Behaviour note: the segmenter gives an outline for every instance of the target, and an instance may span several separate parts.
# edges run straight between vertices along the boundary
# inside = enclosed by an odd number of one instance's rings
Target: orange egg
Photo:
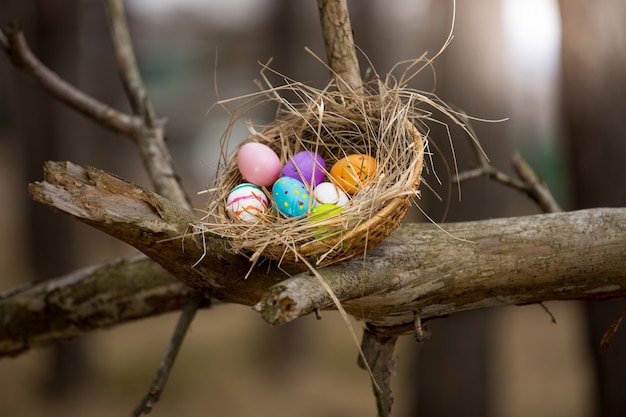
[[[330,171],[330,175],[335,183],[349,194],[354,194],[370,180],[372,179],[375,174],[377,166],[376,160],[371,156],[363,154],[354,154],[343,158],[334,164]]]

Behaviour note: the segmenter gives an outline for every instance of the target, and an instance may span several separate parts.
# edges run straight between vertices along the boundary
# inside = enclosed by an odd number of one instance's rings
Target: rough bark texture
[[[128,321],[180,309],[193,290],[173,277],[157,264],[140,254],[102,265],[85,268],[66,276],[12,290],[0,295],[0,315],[2,322],[0,329],[0,356],[13,356],[33,348],[46,346],[70,339],[87,332],[109,327]]]
[[[241,304],[253,304],[261,297],[265,288],[285,278],[284,272],[265,273],[265,269],[255,270],[245,279],[250,267],[245,258],[225,252],[225,241],[194,234],[194,223],[199,220],[190,212],[150,191],[95,168],[83,168],[68,162],[47,162],[44,169],[46,181],[29,185],[29,191],[35,200],[68,214],[137,248],[183,282],[214,297]]]
[[[585,211],[441,225],[447,233],[432,224],[407,224],[398,229],[387,241],[368,253],[367,260],[357,259],[336,267],[324,268],[321,272],[342,301],[347,312],[381,327],[412,322],[415,313],[425,319],[478,308],[531,303],[550,300],[611,298],[626,295],[626,274],[623,269],[626,258],[626,209],[595,209]],[[305,295],[291,281],[304,278],[300,276],[285,281],[270,289],[260,306],[266,319],[276,322],[288,321],[312,310],[311,299],[323,306],[331,306],[330,297],[324,297],[321,288],[317,293],[309,287]]]
[[[328,64],[331,69],[333,77],[337,79],[338,88],[348,91],[348,90],[359,91],[362,87],[362,83],[349,15],[347,4],[347,0],[318,0],[321,24],[327,56]]]
[[[398,358],[394,355],[394,351],[398,336],[396,335],[382,335],[377,333],[375,328],[368,326],[364,330],[361,348],[372,372],[376,384],[372,384],[377,406],[378,416],[382,417],[386,417],[391,415],[393,400],[391,388],[391,376],[396,374],[398,363]],[[359,358],[359,365],[363,368],[365,368],[361,358]]]
[[[464,310],[554,300],[612,298],[626,295],[626,209],[595,209],[575,212],[441,225],[447,232],[432,224],[409,224],[401,226],[390,238],[361,258],[320,269],[321,273],[349,313],[378,326],[394,326],[413,322],[416,312],[423,320]],[[34,198],[135,246],[185,283],[219,299],[256,307],[271,324],[279,324],[310,313],[317,308],[333,308],[332,300],[311,273],[290,269],[291,279],[277,268],[258,267],[253,269],[248,279],[244,278],[250,267],[245,258],[227,253],[224,241],[207,236],[203,243],[200,235],[182,237],[195,220],[192,214],[146,190],[99,170],[82,168],[68,163],[47,163],[46,182],[31,185],[31,192]]]

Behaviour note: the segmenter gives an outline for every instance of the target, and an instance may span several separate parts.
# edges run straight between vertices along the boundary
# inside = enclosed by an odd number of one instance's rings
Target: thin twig
[[[146,126],[150,128],[154,127],[156,121],[153,107],[149,99],[137,66],[135,55],[130,37],[124,6],[121,0],[107,0],[105,3],[108,14],[114,48],[122,82],[133,111],[136,115],[141,116]]]
[[[623,319],[626,315],[626,309],[624,309],[620,315],[613,321],[609,327],[605,332],[602,337],[600,343],[600,353],[604,355],[610,346],[612,340],[620,326]]]
[[[133,139],[139,129],[140,121],[133,117],[118,111],[102,103],[79,90],[61,78],[47,67],[32,54],[20,26],[14,23],[5,26],[1,32],[0,45],[15,66],[28,74],[41,84],[44,90],[64,104],[88,117],[109,129]]]
[[[124,7],[121,0],[106,0],[105,4],[107,9],[115,53],[120,74],[127,96],[136,115],[143,120],[143,128],[136,138],[144,163],[157,193],[187,209],[191,208],[190,202],[181,185],[173,165],[171,154],[165,142],[164,121],[156,118],[152,105],[147,95],[145,87],[140,75],[130,37]]]
[[[187,301],[169,343],[156,375],[146,395],[134,409],[132,415],[136,417],[150,412],[155,403],[159,401],[160,396],[164,389],[176,358],[190,325],[201,303],[205,299],[199,292],[195,292]]]
[[[551,323],[556,324],[557,324],[557,322],[556,318],[552,312],[545,304],[546,303],[541,302],[540,304],[539,302],[540,307],[548,314],[551,320]]]
[[[478,161],[478,167],[468,170],[459,173],[452,178],[452,181],[458,183],[472,179],[482,177],[486,177],[517,190],[525,194],[541,207],[542,210],[547,213],[556,213],[562,211],[560,207],[544,183],[540,181],[532,169],[522,158],[517,152],[511,157],[511,162],[518,178],[512,177],[492,166],[482,152],[476,151],[476,158]]]
[[[522,158],[519,153],[516,152],[511,159],[512,165],[518,176],[527,186],[527,193],[532,199],[538,203],[544,212],[553,213],[562,212],[562,210],[545,184],[539,180],[537,176],[532,169]]]

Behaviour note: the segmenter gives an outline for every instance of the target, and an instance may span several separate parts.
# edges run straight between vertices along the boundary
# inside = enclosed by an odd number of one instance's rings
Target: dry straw
[[[273,87],[265,73],[271,70],[265,65],[261,73],[265,82],[260,92],[228,101],[244,100],[233,114],[231,122],[221,142],[221,158],[216,175],[216,183],[202,223],[210,233],[224,238],[228,250],[246,255],[254,262],[263,257],[282,262],[298,262],[304,258],[313,265],[320,266],[353,258],[376,246],[396,229],[418,192],[425,154],[428,155],[428,121],[442,122],[434,119],[433,111],[467,130],[463,116],[457,113],[431,93],[425,93],[407,87],[407,82],[432,61],[420,59],[406,63],[400,77],[376,77],[364,85],[361,91],[341,91],[334,80],[321,90],[281,76],[285,84]],[[255,223],[238,222],[229,217],[225,209],[225,201],[231,189],[244,181],[237,167],[236,158],[238,149],[247,142],[258,142],[267,145],[277,153],[283,163],[299,151],[306,150],[316,152],[324,158],[329,169],[338,160],[350,154],[369,154],[377,160],[377,169],[375,177],[355,194],[348,205],[340,214],[318,221],[309,217],[284,219],[271,209]],[[275,120],[260,130],[248,125],[251,134],[239,144],[231,155],[227,155],[233,125],[252,109],[268,102],[276,102],[280,107]],[[271,190],[266,190],[267,195],[271,197]]]

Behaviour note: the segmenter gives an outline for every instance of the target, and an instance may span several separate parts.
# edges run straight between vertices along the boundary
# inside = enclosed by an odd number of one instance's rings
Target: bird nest
[[[228,129],[221,142],[222,156],[203,223],[205,230],[224,239],[228,250],[245,255],[255,262],[262,257],[288,263],[305,261],[317,267],[350,259],[363,254],[380,243],[397,228],[411,203],[417,198],[425,153],[428,149],[426,120],[432,120],[432,111],[436,110],[463,126],[461,118],[433,95],[406,88],[401,81],[388,76],[384,79],[376,78],[358,90],[341,91],[334,81],[321,90],[293,80],[279,87],[264,88],[261,92],[247,97],[259,104],[271,101],[279,103],[279,110],[274,121],[259,130],[249,126],[250,135],[237,145],[231,155],[227,155],[231,129]],[[311,151],[323,157],[329,167],[347,155],[364,154],[373,157],[377,163],[374,175],[353,194],[342,210],[321,217],[310,214],[291,218],[282,217],[273,198],[271,189],[263,186],[270,208],[251,222],[240,221],[227,211],[226,202],[229,194],[234,187],[246,181],[238,168],[237,155],[242,146],[251,142],[257,142],[268,146],[278,155],[282,165],[300,151]],[[288,102],[286,95],[299,98],[299,103]],[[241,118],[236,112],[233,120]]]

